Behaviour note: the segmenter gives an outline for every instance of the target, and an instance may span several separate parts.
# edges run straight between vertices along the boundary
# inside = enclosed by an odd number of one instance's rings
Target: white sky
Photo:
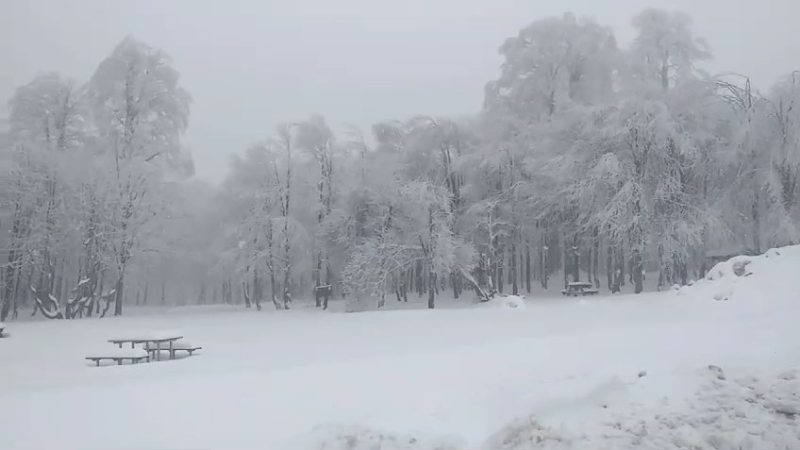
[[[367,133],[371,124],[380,120],[406,118],[414,114],[459,115],[479,110],[485,83],[497,75],[500,60],[496,50],[503,40],[536,19],[569,11],[594,17],[602,24],[613,27],[622,46],[631,40],[630,17],[647,6],[681,10],[694,16],[696,33],[708,39],[716,56],[713,69],[747,73],[763,91],[778,77],[800,68],[800,40],[796,31],[800,20],[800,0],[563,0],[556,2],[533,0],[207,0],[0,0],[0,101],[6,102],[16,86],[26,83],[40,71],[53,69],[82,81],[88,78],[102,59],[128,34],[170,53],[194,102],[186,142],[193,150],[198,176],[216,182],[226,175],[229,155],[270,134],[276,124],[322,112],[335,129],[353,122]]]

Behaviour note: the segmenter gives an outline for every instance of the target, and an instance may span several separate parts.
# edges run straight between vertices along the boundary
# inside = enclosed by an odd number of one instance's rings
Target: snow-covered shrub
[[[525,308],[526,306],[523,296],[511,295],[498,295],[494,297],[494,298],[487,302],[479,303],[481,305],[488,307],[503,308],[514,309],[518,309]]]

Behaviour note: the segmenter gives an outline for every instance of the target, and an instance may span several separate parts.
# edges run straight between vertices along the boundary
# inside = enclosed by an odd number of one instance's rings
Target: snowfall
[[[154,449],[179,448],[412,450],[435,449],[528,449],[571,450],[682,449],[800,450],[800,264],[800,247],[788,247],[753,258],[740,257],[715,267],[705,279],[683,288],[643,294],[571,298],[507,298],[479,306],[460,299],[461,307],[348,313],[339,305],[326,312],[305,306],[286,311],[257,311],[227,306],[173,308],[168,310],[132,310],[123,318],[64,321],[13,321],[6,324],[8,337],[0,339],[0,449]],[[83,358],[113,346],[105,341],[115,336],[166,330],[175,330],[204,349],[191,357],[145,364],[96,366]]]

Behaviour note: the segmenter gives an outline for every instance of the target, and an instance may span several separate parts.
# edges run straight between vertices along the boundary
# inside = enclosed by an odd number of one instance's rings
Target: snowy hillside
[[[791,282],[800,269],[800,247],[791,247],[751,259],[744,277],[733,275],[735,261],[715,267],[708,279],[676,292],[583,299],[528,300],[525,306],[350,314],[304,310],[248,312],[225,308],[186,308],[184,314],[99,320],[11,323],[10,337],[0,341],[0,449],[77,448],[87,449],[158,448],[457,449],[700,449],[800,449],[800,303]],[[192,358],[131,366],[90,367],[82,358],[115,335],[175,328],[204,347],[203,353]],[[723,291],[728,301],[714,299]]]

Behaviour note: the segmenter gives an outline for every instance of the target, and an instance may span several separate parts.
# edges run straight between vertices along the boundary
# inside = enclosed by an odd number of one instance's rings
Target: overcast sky
[[[643,8],[652,6],[685,11],[694,17],[696,33],[708,39],[716,57],[713,69],[745,73],[763,90],[779,76],[800,68],[800,39],[797,32],[800,0],[571,0],[549,1],[533,0],[223,0],[0,0],[0,99],[5,103],[16,87],[29,81],[38,71],[55,70],[84,82],[119,41],[129,34],[169,53],[194,101],[186,143],[193,149],[198,176],[216,182],[225,176],[229,155],[270,134],[277,123],[323,113],[335,129],[352,122],[366,131],[372,122],[423,113],[430,115],[459,115],[479,110],[484,83],[497,76],[500,60],[496,51],[502,40],[536,19],[572,11],[613,27],[622,46],[633,37],[629,19]]]

